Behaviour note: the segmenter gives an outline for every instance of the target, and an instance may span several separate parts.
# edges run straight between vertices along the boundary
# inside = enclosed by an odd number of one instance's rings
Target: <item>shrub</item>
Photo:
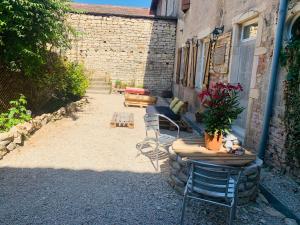
[[[1,113],[0,116],[0,132],[3,131],[7,131],[14,126],[18,125],[19,124],[30,120],[31,118],[31,116],[26,108],[27,104],[27,101],[24,95],[21,95],[19,99],[11,101],[10,102],[11,108],[5,113]]]
[[[227,132],[231,129],[231,125],[233,122],[243,110],[243,108],[239,106],[239,95],[238,97],[239,92],[243,90],[241,84],[235,85],[218,83],[206,90],[203,90],[199,95],[200,100],[205,109],[203,113],[203,121],[205,125],[205,131],[210,135],[218,134],[219,136],[223,132]]]
[[[64,79],[66,84],[65,93],[66,96],[70,96],[81,97],[84,95],[89,84],[88,80],[85,74],[84,67],[82,64],[80,64],[72,62],[66,62],[66,73]]]
[[[69,10],[69,0],[24,0],[20,1],[12,0],[2,0],[0,3],[0,61],[5,64],[6,67],[14,71],[20,71],[30,76],[39,75],[41,74],[35,73],[47,60],[47,53],[52,49],[65,48],[69,47],[69,34],[74,32],[66,23],[66,14]]]
[[[55,53],[49,53],[48,56],[47,64],[44,65],[39,72],[41,75],[35,78],[34,79],[39,89],[45,90],[49,93],[54,94],[56,98],[66,98],[81,97],[84,95],[89,83],[83,64],[75,62],[70,62],[64,59]]]

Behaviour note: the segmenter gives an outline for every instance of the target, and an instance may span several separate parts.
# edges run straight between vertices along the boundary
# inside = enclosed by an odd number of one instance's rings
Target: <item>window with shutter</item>
[[[182,11],[185,12],[189,10],[190,6],[190,0],[182,0]]]

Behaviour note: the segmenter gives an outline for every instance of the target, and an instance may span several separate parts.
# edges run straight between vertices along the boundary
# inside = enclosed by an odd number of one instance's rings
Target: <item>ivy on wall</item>
[[[285,146],[288,152],[288,160],[293,161],[296,157],[296,159],[300,160],[300,69],[299,71],[300,63],[300,39],[295,39],[288,43],[288,45],[283,49],[282,54],[282,65],[286,67],[288,73],[286,78],[285,85],[285,124],[287,135]]]

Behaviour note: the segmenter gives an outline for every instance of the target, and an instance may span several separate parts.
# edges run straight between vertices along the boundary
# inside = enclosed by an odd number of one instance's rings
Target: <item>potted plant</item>
[[[115,88],[120,89],[121,87],[121,82],[122,84],[121,80],[117,79],[115,82]]]
[[[211,86],[211,87],[200,92],[198,96],[202,104],[205,108],[203,114],[203,122],[205,126],[205,144],[208,149],[217,151],[220,150],[222,143],[222,132],[227,132],[228,133],[231,128],[233,122],[243,110],[244,108],[240,107],[239,102],[239,93],[244,90],[240,84],[235,85],[229,84],[219,83]]]

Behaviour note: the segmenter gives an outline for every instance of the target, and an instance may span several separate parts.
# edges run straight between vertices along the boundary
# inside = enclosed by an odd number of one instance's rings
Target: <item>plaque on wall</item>
[[[231,32],[228,32],[219,37],[212,52],[212,68],[213,72],[218,73],[224,74],[228,74],[229,68],[230,53],[231,45]]]
[[[222,45],[220,45],[215,47],[213,58],[213,64],[216,65],[223,65],[225,62],[226,48],[226,44]]]

